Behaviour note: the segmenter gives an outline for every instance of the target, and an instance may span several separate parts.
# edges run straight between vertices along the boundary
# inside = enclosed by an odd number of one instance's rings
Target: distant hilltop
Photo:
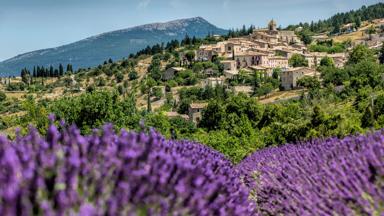
[[[158,43],[167,42],[175,39],[180,40],[186,35],[198,37],[204,37],[211,33],[222,35],[227,33],[227,30],[221,29],[210,23],[201,17],[196,17],[187,19],[181,19],[163,23],[153,23],[96,35],[80,41],[59,47],[34,51],[19,55],[10,59],[4,61],[0,63],[0,76],[16,76],[20,74],[20,70],[25,67],[31,70],[34,66],[38,65],[46,67],[52,66],[56,67],[60,64],[72,64],[75,69],[92,67],[97,65],[110,58],[114,60],[121,59],[144,48]]]

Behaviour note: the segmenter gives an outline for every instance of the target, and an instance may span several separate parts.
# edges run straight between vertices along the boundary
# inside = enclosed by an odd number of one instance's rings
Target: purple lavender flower
[[[251,155],[238,165],[238,169],[242,171],[243,180],[253,192],[257,207],[257,212],[261,214],[274,215],[282,214],[287,215],[381,215],[384,211],[384,131],[365,136],[349,137],[341,140],[333,138],[325,140],[315,140],[308,143],[300,143],[296,145],[286,145],[282,147],[265,149]]]
[[[30,133],[23,137],[19,135],[14,142],[0,136],[0,215],[101,215],[110,214],[135,215],[139,214],[160,215],[253,215],[254,204],[248,200],[249,192],[240,179],[239,173],[231,163],[221,154],[203,145],[184,141],[179,142],[166,140],[154,131],[149,134],[128,132],[123,130],[119,133],[115,133],[112,125],[107,125],[88,136],[82,136],[77,128],[72,126],[68,128],[62,125],[60,130],[51,124],[48,129],[46,137],[41,137],[35,129],[31,128]],[[52,124],[55,117],[50,116]]]

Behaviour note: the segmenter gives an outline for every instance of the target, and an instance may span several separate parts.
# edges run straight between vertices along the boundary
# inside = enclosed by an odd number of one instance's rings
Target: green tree
[[[156,97],[157,100],[161,99],[163,96],[163,94],[162,87],[154,87],[152,90],[152,94],[155,98]]]
[[[64,73],[64,69],[62,64],[59,64],[59,74],[61,77]]]
[[[132,71],[128,74],[129,80],[136,80],[138,77],[138,75],[136,71]]]
[[[1,91],[0,92],[0,102],[1,102],[5,101],[7,97],[5,93]]]
[[[350,54],[347,64],[351,65],[352,64],[356,64],[360,62],[367,61],[375,62],[376,60],[376,58],[373,51],[366,46],[364,45],[357,45],[352,51]]]
[[[195,52],[193,51],[188,51],[185,55],[186,58],[190,64],[191,66],[195,57]]]
[[[304,76],[304,77],[300,79],[297,81],[297,85],[303,87],[310,89],[319,89],[320,87],[320,83],[318,79],[316,77]]]
[[[384,42],[379,52],[379,60],[380,64],[384,64]]]
[[[371,106],[367,106],[367,107],[363,115],[361,120],[362,126],[362,127],[366,128],[373,127],[375,122],[375,117]]]
[[[299,35],[301,39],[305,45],[308,45],[312,43],[313,39],[311,36],[309,31],[301,31]]]
[[[202,115],[202,119],[200,123],[200,126],[209,129],[207,130],[212,130],[219,129],[220,124],[228,113],[225,112],[225,108],[222,102],[220,101],[215,100],[211,100],[208,105],[206,109],[204,110]]]
[[[124,79],[124,75],[120,72],[119,71],[116,75],[116,82],[119,83],[123,81]]]
[[[362,17],[358,16],[355,21],[355,24],[357,28],[360,28],[361,26],[361,18]]]
[[[335,67],[335,65],[334,61],[331,57],[325,56],[327,57],[322,58],[320,62],[320,66],[331,67]]]
[[[308,66],[308,62],[303,55],[297,54],[293,54],[291,58],[289,60],[289,65],[293,67],[304,67]]]

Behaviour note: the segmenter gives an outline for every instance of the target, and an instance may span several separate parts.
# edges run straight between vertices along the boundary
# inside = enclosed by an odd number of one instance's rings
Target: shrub
[[[124,75],[120,72],[119,71],[116,75],[116,82],[119,83],[123,81],[124,79]]]
[[[136,80],[138,77],[138,75],[136,71],[131,71],[128,76],[129,78],[129,80]]]
[[[7,97],[5,93],[1,91],[0,92],[0,102],[1,102],[5,101]]]

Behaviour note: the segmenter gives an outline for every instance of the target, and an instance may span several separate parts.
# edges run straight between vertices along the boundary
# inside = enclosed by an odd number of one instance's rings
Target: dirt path
[[[272,93],[269,97],[259,99],[259,102],[262,104],[276,103],[280,101],[292,99],[296,97],[300,97],[301,93],[302,95],[303,90],[291,90],[289,91],[281,91]]]

